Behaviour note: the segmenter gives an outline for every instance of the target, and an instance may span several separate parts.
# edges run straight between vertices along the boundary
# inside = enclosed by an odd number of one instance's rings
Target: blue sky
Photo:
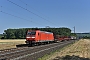
[[[31,28],[40,27],[38,28],[43,27],[49,26],[52,27],[67,27],[71,29],[72,31],[74,26],[76,27],[76,32],[90,32],[90,26],[89,28],[90,23],[89,25],[90,21],[90,0],[0,0],[0,33],[1,33],[5,32],[3,31],[9,28]]]

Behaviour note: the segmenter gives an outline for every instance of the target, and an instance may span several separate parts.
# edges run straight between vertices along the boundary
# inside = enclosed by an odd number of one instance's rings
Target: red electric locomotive
[[[54,38],[53,33],[49,32],[48,32],[37,30],[31,31],[33,30],[28,30],[26,37],[26,43],[29,44],[39,43],[48,42],[53,42],[54,40]]]

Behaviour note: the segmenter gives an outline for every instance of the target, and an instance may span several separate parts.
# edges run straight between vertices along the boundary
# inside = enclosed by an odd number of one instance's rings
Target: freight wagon
[[[55,35],[54,39],[55,37],[55,40],[60,41],[66,41],[71,40],[71,37],[69,36],[65,36]]]

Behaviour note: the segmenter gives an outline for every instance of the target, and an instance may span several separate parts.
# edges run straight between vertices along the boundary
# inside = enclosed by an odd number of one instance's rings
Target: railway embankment
[[[90,39],[82,39],[78,41],[73,44],[71,44],[59,50],[58,50],[55,52],[49,55],[47,55],[43,57],[38,59],[39,60],[90,60]]]

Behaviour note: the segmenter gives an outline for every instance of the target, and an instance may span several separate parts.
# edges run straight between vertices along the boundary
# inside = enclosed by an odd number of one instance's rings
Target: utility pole
[[[75,32],[75,25],[74,27],[74,34]]]

